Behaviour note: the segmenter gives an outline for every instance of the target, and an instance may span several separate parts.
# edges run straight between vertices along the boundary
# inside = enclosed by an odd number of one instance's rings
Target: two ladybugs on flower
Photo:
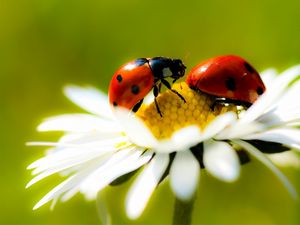
[[[213,106],[217,103],[231,103],[245,107],[248,107],[257,100],[257,98],[265,92],[265,86],[257,71],[244,59],[238,56],[229,55],[212,58],[200,63],[193,68],[191,70],[187,76],[186,82],[191,89],[211,95],[216,97]],[[163,57],[156,57],[152,58],[139,58],[124,65],[115,72],[110,83],[109,92],[109,103],[115,107],[123,107],[136,112],[142,104],[144,97],[151,91],[153,91],[156,108],[161,117],[163,116],[156,98],[160,92],[162,85],[178,96],[181,100],[185,102],[184,97],[175,90],[173,90],[167,78],[173,79],[173,83],[185,75],[185,71],[186,67],[180,59],[174,59]]]

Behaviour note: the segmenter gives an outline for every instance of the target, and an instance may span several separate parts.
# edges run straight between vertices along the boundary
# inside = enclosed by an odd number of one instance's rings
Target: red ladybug
[[[228,56],[221,56],[209,59],[199,64],[191,70],[187,77],[186,82],[191,88],[199,90],[205,93],[219,97],[216,101],[239,104],[238,105],[250,106],[259,96],[263,94],[266,88],[258,73],[247,61],[242,58],[237,56],[230,55]]]
[[[158,113],[162,116],[156,98],[160,92],[161,84],[165,85],[169,89],[180,97],[185,102],[184,98],[175,90],[171,89],[171,84],[165,79],[169,77],[173,79],[173,84],[178,79],[184,76],[185,68],[186,68],[180,59],[173,59],[162,57],[156,57],[152,58],[139,58],[124,65],[115,72],[110,83],[109,90],[109,100],[111,105],[123,107],[130,109],[135,112],[138,110],[142,103],[144,97],[153,89],[153,93],[155,98],[155,102]]]

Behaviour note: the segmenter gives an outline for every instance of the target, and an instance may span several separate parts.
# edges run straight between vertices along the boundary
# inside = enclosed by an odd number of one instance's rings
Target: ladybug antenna
[[[190,52],[186,52],[183,58],[184,61],[188,61],[189,57],[190,59],[191,53]]]

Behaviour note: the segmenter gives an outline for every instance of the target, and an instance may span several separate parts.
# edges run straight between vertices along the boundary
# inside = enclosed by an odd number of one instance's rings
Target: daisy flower
[[[185,98],[186,104],[170,91],[166,91],[157,98],[163,117],[158,114],[154,103],[144,104],[135,115],[121,108],[117,108],[112,111],[105,94],[91,87],[67,86],[64,90],[67,97],[76,104],[88,112],[84,114],[69,114],[61,115],[47,119],[39,125],[38,131],[64,131],[62,138],[57,142],[32,142],[27,145],[40,145],[49,147],[45,156],[28,166],[35,177],[28,183],[28,187],[53,174],[58,173],[67,178],[42,198],[34,207],[34,210],[49,202],[66,201],[80,191],[88,199],[95,199],[98,192],[111,184],[121,183],[132,176],[140,170],[126,198],[126,211],[129,218],[134,219],[140,216],[146,206],[151,195],[156,188],[164,179],[168,178],[172,190],[178,199],[189,202],[193,197],[200,179],[200,170],[203,169],[213,176],[225,182],[233,182],[240,176],[241,164],[248,162],[251,158],[255,158],[269,168],[281,181],[294,198],[298,195],[288,180],[273,163],[267,155],[273,153],[282,154],[289,149],[300,150],[300,132],[297,128],[300,123],[300,103],[297,99],[300,93],[300,82],[296,80],[300,74],[300,64],[287,70],[278,76],[274,70],[266,71],[261,75],[268,90],[247,110],[231,104],[211,106],[214,101],[213,96],[192,90],[184,83],[174,84],[172,88],[176,90]]]

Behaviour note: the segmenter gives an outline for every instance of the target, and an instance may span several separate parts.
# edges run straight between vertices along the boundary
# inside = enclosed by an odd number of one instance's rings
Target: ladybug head
[[[174,81],[184,76],[186,67],[184,66],[183,62],[179,59],[174,59],[163,57],[154,57],[149,60],[149,64],[155,78],[158,79],[166,78],[170,77],[174,79]]]
[[[171,72],[172,70],[172,75],[171,77],[177,80],[178,79],[184,76],[186,67],[183,63],[182,60],[178,59],[173,59],[171,64],[170,67]]]

